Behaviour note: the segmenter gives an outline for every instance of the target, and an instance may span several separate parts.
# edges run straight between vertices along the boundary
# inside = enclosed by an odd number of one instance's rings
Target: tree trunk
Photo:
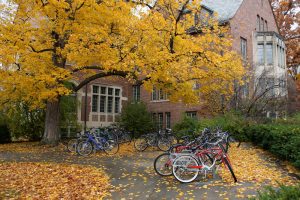
[[[41,142],[44,144],[57,145],[60,139],[59,119],[60,115],[59,102],[60,98],[58,96],[58,100],[51,102],[47,102],[46,110],[45,127],[44,134]]]

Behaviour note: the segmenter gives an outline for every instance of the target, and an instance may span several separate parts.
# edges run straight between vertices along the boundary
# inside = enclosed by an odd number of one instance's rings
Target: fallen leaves
[[[229,151],[229,158],[235,174],[239,182],[252,182],[259,186],[259,185],[264,184],[269,184],[274,186],[278,186],[278,183],[283,183],[286,185],[292,185],[298,181],[289,176],[278,166],[273,162],[269,162],[263,159],[264,153],[262,149],[251,147],[242,147],[238,148],[233,144]],[[226,182],[231,182],[233,181],[230,173],[228,169],[223,166],[219,173]]]
[[[19,163],[9,162],[0,163],[0,199],[102,199],[110,194],[108,192],[110,188],[108,176],[101,170],[94,167],[65,164],[37,163],[23,162]]]

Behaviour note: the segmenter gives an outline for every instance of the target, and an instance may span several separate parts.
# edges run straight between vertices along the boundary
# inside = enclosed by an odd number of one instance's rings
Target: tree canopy
[[[193,102],[198,101],[198,91],[193,90],[193,85],[197,80],[200,92],[205,93],[215,89],[227,94],[232,85],[233,79],[240,77],[243,73],[241,62],[237,55],[231,51],[231,41],[227,33],[226,27],[220,26],[214,18],[208,18],[204,23],[200,23],[195,26],[194,15],[201,14],[200,0],[189,4],[189,1],[158,1],[144,13],[137,13],[135,9],[137,4],[146,5],[146,2],[140,2],[81,0],[68,0],[62,1],[48,0],[11,0],[9,5],[2,12],[0,26],[0,61],[3,65],[0,72],[0,84],[2,88],[2,100],[22,100],[30,102],[33,106],[41,106],[45,100],[54,100],[57,96],[67,94],[71,92],[63,85],[64,81],[72,79],[78,80],[78,74],[87,79],[85,83],[98,77],[109,75],[119,75],[134,80],[143,81],[146,87],[150,89],[154,85],[161,87],[171,94],[171,99],[177,100],[182,99],[187,102]],[[192,35],[188,30],[192,28],[200,33],[196,36]]]
[[[53,118],[59,110],[57,105],[48,106],[50,102],[58,102],[60,97],[72,91],[64,86],[64,81],[75,80],[80,84],[73,90],[77,90],[87,83],[98,78],[109,76],[122,76],[137,84],[143,84],[147,89],[151,90],[153,86],[162,89],[169,94],[170,100],[191,103],[200,103],[199,92],[203,97],[213,91],[225,95],[233,93],[234,80],[240,80],[244,73],[244,69],[240,58],[232,49],[231,39],[227,27],[220,25],[215,16],[210,16],[202,12],[199,0],[194,1],[184,0],[170,0],[166,1],[158,0],[154,3],[143,1],[81,0],[8,0],[7,4],[1,4],[0,23],[0,62],[2,66],[0,70],[0,103],[8,105],[16,101],[23,101],[35,108],[47,105],[47,109],[57,110],[56,112],[46,114],[46,120],[52,117],[56,125],[58,118]],[[138,12],[139,8],[147,6],[144,12]],[[195,25],[195,14],[199,20]],[[46,130],[51,128],[46,125]]]

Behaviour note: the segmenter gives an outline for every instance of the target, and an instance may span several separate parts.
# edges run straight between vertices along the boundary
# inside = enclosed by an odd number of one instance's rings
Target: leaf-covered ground
[[[72,170],[78,170],[82,173],[70,173],[76,177],[74,174],[79,174],[85,177],[87,182],[89,178],[83,175],[83,171],[90,170],[90,165],[95,170],[97,168],[105,171],[109,178],[111,186],[109,190],[110,196],[104,197],[106,199],[169,199],[246,199],[250,197],[254,197],[259,189],[266,185],[270,184],[275,186],[279,183],[283,183],[287,185],[292,185],[300,181],[290,174],[299,174],[299,172],[288,165],[283,166],[278,164],[277,160],[264,151],[249,144],[243,144],[239,149],[234,144],[230,149],[230,159],[239,182],[233,183],[229,173],[224,167],[219,168],[217,175],[210,175],[206,178],[199,176],[195,182],[188,184],[181,184],[172,177],[161,177],[156,174],[153,168],[153,161],[161,152],[151,149],[141,153],[134,150],[133,144],[122,144],[118,156],[108,156],[102,152],[98,152],[88,157],[83,157],[67,152],[63,145],[53,148],[41,146],[35,143],[22,143],[15,144],[0,145],[0,157],[1,167],[5,164],[8,171],[13,165],[20,168],[29,169],[25,164],[45,166],[49,165],[54,166],[57,171],[60,188],[68,187],[65,179],[67,174],[72,171],[68,167],[73,166]],[[1,173],[0,179],[1,187],[0,186],[1,196],[6,195],[19,194],[10,191],[17,191],[1,184],[5,181]],[[103,194],[107,194],[108,183],[104,181],[96,180],[93,185],[86,182],[86,187],[93,186],[98,183],[103,185]],[[73,186],[69,187],[72,189],[80,186],[82,190],[76,189],[77,194],[83,195],[85,190],[81,187],[80,182],[75,181]],[[60,189],[57,195],[63,195],[68,194],[68,190]],[[35,195],[39,193],[29,189],[26,189],[28,195]],[[15,182],[15,189],[21,187],[21,182]],[[19,169],[13,169],[5,175],[12,177],[9,173]],[[107,180],[101,171],[102,175],[102,180]],[[22,179],[22,174],[20,173],[19,179]],[[37,174],[33,173],[31,176],[36,176]],[[51,192],[49,188],[48,193],[49,196]],[[72,199],[70,196],[64,199]]]
[[[104,197],[109,195],[109,179],[103,171],[94,167],[91,167],[76,165],[41,163],[19,162],[4,162],[0,164],[0,199],[103,199]]]

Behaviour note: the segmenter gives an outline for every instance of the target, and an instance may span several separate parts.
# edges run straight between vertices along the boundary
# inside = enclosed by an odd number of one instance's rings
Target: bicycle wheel
[[[108,154],[108,155],[112,155],[116,154],[119,150],[119,143],[114,140],[110,140],[106,141],[103,145],[103,148],[104,152]]]
[[[170,153],[165,153],[161,154],[157,157],[156,158],[154,162],[154,169],[157,174],[161,176],[168,176],[172,175],[172,162]]]
[[[188,183],[194,181],[198,175],[200,169],[194,168],[191,167],[199,167],[198,161],[193,157],[188,155],[184,155],[179,157],[178,157],[174,160],[172,168],[172,171],[175,178],[180,182],[184,183]]]
[[[171,142],[168,138],[162,137],[158,139],[157,146],[161,151],[167,151],[169,150],[171,146]]]
[[[78,143],[77,148],[77,153],[82,156],[86,156],[90,155],[93,151],[93,146],[90,142],[84,141],[82,141]]]
[[[224,164],[226,165],[230,172],[234,180],[234,182],[237,182],[237,179],[233,171],[232,167],[229,162],[227,157],[225,157],[224,160]]]
[[[136,149],[136,150],[140,151],[144,151],[148,146],[147,138],[144,136],[142,136],[138,138],[134,141],[134,146]]]
[[[76,148],[78,143],[78,139],[74,139],[76,138],[69,140],[67,144],[67,149],[71,152],[76,152]]]

